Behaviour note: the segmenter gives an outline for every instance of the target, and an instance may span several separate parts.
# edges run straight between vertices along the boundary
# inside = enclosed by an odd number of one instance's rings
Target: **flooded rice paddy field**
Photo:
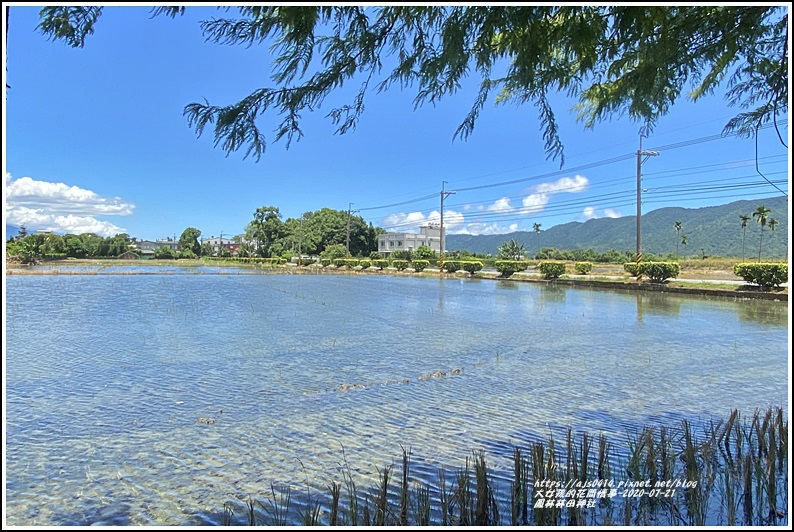
[[[515,282],[369,276],[297,275],[170,275],[168,270],[147,275],[8,276],[6,288],[6,409],[7,417],[6,512],[8,525],[188,525],[220,523],[224,502],[265,497],[272,484],[305,491],[308,484],[321,491],[348,468],[362,486],[377,482],[377,468],[400,461],[401,445],[412,450],[413,477],[433,483],[439,466],[454,471],[473,449],[483,449],[496,472],[510,470],[512,448],[568,429],[606,435],[616,444],[644,425],[728,417],[732,408],[748,414],[771,405],[788,407],[788,308],[785,301],[717,300],[668,294],[600,291]]]

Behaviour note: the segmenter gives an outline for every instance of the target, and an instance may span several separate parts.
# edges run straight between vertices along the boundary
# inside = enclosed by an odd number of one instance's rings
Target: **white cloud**
[[[401,213],[393,213],[385,217],[382,222],[382,226],[391,232],[404,232],[413,233],[418,232],[420,226],[430,223],[440,224],[440,216],[439,211],[434,210],[426,215],[421,212]],[[448,233],[456,227],[461,226],[464,222],[464,217],[462,213],[447,209],[444,213],[444,224],[445,228]]]
[[[496,222],[487,223],[479,222],[475,222],[471,223],[465,224],[453,230],[448,230],[448,234],[488,235],[495,234],[504,234],[518,231],[518,224],[511,224],[508,226],[502,225]],[[446,217],[445,219],[445,228],[446,226]]]
[[[488,211],[500,213],[508,213],[513,211],[513,207],[510,205],[510,198],[504,197],[497,200],[491,205],[487,209]]]
[[[538,184],[535,188],[535,192],[550,194],[562,192],[577,193],[585,191],[589,183],[588,179],[585,177],[577,174],[574,178],[564,177],[554,182]]]
[[[605,209],[601,211],[603,214],[599,215],[595,207],[586,207],[583,211],[582,216],[587,220],[598,218],[602,217],[602,216],[610,218],[618,218],[622,216],[619,212],[613,209]]]
[[[542,211],[549,200],[548,194],[532,194],[523,198],[522,202],[523,208],[522,213],[529,214]]]
[[[135,206],[118,197],[112,198],[105,198],[91,191],[62,183],[55,183],[35,180],[30,177],[25,177],[15,180],[6,172],[5,189],[5,204],[6,222],[15,225],[25,225],[28,230],[45,230],[61,233],[95,233],[101,236],[112,236],[126,231],[115,224],[97,219],[96,216],[126,216],[132,214]]]

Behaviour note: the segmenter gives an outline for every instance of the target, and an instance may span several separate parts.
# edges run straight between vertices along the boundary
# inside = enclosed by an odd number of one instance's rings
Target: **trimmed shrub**
[[[384,259],[374,259],[372,260],[371,261],[371,265],[381,270],[388,266],[388,260]]]
[[[345,267],[349,269],[355,267],[360,263],[359,259],[349,258],[338,258],[333,260],[333,262],[337,268]]]
[[[415,260],[413,261],[412,262],[412,266],[415,272],[422,272],[425,268],[429,266],[430,262],[427,260]]]
[[[449,273],[453,273],[461,269],[461,262],[456,260],[444,260],[443,263],[440,263],[443,270]]]
[[[332,260],[327,258],[321,258],[320,260],[320,264],[324,267],[325,267],[329,266],[332,262]]]
[[[482,270],[483,266],[482,262],[478,261],[461,261],[461,266],[463,270],[467,272],[471,275],[475,274],[478,271]]]
[[[589,274],[593,266],[592,262],[576,262],[574,266],[577,273],[583,275]]]
[[[400,259],[396,259],[392,261],[392,266],[394,266],[398,271],[402,271],[406,269],[409,265],[410,264],[408,260]]]
[[[517,272],[522,271],[527,269],[528,265],[527,261],[503,260],[498,260],[493,264],[502,277],[508,277]]]
[[[639,266],[639,273],[648,277],[651,282],[661,283],[671,278],[674,278],[678,276],[680,272],[680,265],[676,262],[641,262]]]
[[[638,266],[636,262],[626,262],[628,263],[624,263],[624,270],[632,276],[636,277],[638,274]]]
[[[359,261],[359,266],[363,269],[368,269],[371,265],[371,261],[367,259],[363,259]]]
[[[733,265],[734,274],[743,278],[745,282],[751,283],[759,285],[763,289],[767,289],[771,287],[778,287],[783,283],[787,282],[788,278],[788,269],[787,264],[781,263],[741,263]]]
[[[565,262],[556,261],[544,261],[538,264],[538,270],[543,274],[545,279],[555,279],[566,273]]]

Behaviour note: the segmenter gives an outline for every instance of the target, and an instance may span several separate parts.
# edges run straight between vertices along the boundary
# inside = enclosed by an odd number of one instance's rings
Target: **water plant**
[[[358,489],[345,456],[342,482],[327,483],[327,496],[314,499],[309,491],[307,501],[292,505],[289,485],[279,494],[271,483],[271,498],[262,504],[248,497],[237,514],[233,503],[223,505],[222,525],[261,524],[255,507],[264,508],[274,525],[413,526],[493,526],[497,525],[584,526],[608,525],[771,526],[787,524],[788,468],[788,421],[780,407],[763,412],[757,411],[747,420],[734,410],[726,420],[713,421],[698,427],[686,419],[677,426],[647,426],[628,436],[625,447],[617,447],[603,435],[576,434],[569,427],[560,441],[553,435],[512,447],[512,466],[505,471],[489,469],[484,449],[473,450],[450,478],[446,470],[439,467],[435,486],[411,480],[412,449],[402,447],[401,469],[394,484],[392,463],[377,469],[377,481],[367,490]]]

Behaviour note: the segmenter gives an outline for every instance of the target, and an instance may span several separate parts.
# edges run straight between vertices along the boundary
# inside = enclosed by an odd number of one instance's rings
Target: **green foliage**
[[[632,276],[636,277],[639,273],[639,268],[637,263],[635,262],[627,262],[625,263],[624,264],[624,270]]]
[[[771,287],[777,288],[782,284],[788,281],[788,268],[787,264],[781,263],[740,263],[734,265],[733,271],[735,275],[743,278],[745,282],[756,284],[765,290]]]
[[[193,227],[189,227],[184,230],[179,239],[178,244],[178,249],[180,252],[191,251],[194,257],[201,254],[201,245],[199,242],[199,238],[201,234],[201,231]]]
[[[400,250],[396,250],[389,254],[389,258],[393,264],[395,260],[411,261],[413,257],[412,250]]]
[[[155,250],[154,255],[155,259],[176,259],[176,253],[168,246],[163,245],[159,249]]]
[[[353,258],[338,258],[333,260],[333,264],[338,268],[346,267],[344,268],[350,269],[354,267],[359,265],[360,260]]]
[[[410,264],[408,260],[398,259],[394,260],[392,260],[392,266],[396,268],[398,271],[402,271],[406,269],[409,265]]]
[[[192,250],[186,249],[185,250],[181,250],[177,253],[176,258],[179,259],[197,259],[198,257]]]
[[[575,270],[578,274],[585,275],[591,271],[593,266],[592,262],[576,262],[574,266]]]
[[[296,249],[300,247],[301,254],[322,254],[327,248],[337,245],[342,245],[346,251],[343,256],[347,256],[348,221],[349,227],[350,255],[355,256],[366,257],[377,250],[377,236],[379,229],[366,222],[361,216],[350,215],[345,211],[323,208],[316,211],[306,212],[299,218],[288,218],[285,223],[285,232],[279,243],[286,249]]]
[[[320,264],[324,267],[325,267],[329,266],[332,262],[332,259],[328,258],[321,258],[320,260]]]
[[[323,258],[332,259],[330,260],[334,261],[341,258],[346,258],[347,254],[347,247],[343,244],[335,244],[326,248],[320,255]]]
[[[497,256],[498,259],[506,261],[517,261],[524,257],[525,250],[524,245],[513,239],[505,242],[499,246]]]
[[[421,245],[414,251],[413,256],[414,261],[418,259],[419,260],[424,260],[428,261],[432,259],[437,259],[438,255],[436,252],[426,245]]]
[[[528,265],[527,261],[505,260],[498,260],[494,262],[495,269],[499,272],[501,276],[506,278],[511,276],[514,273],[525,270],[527,269]]]
[[[368,269],[372,264],[371,260],[363,259],[359,261],[359,266],[363,269]]]
[[[495,93],[497,103],[533,104],[538,110],[547,157],[564,160],[563,147],[549,94],[556,91],[578,96],[578,119],[588,127],[619,114],[653,126],[683,96],[696,100],[713,93],[721,83],[728,81],[727,103],[747,110],[728,121],[724,131],[752,137],[760,126],[788,115],[788,7],[776,5],[729,6],[559,5],[496,6],[329,6],[237,6],[237,16],[215,18],[200,23],[206,41],[226,45],[260,45],[273,52],[272,86],[255,90],[238,102],[219,106],[206,101],[188,104],[182,111],[199,136],[211,124],[216,144],[228,153],[242,149],[259,160],[268,142],[256,121],[262,116],[277,114],[282,121],[275,127],[275,141],[285,138],[287,145],[302,137],[301,114],[320,108],[337,88],[362,80],[357,93],[347,101],[340,102],[327,114],[340,134],[354,130],[365,108],[365,95],[394,87],[417,87],[413,105],[433,104],[456,93],[469,75],[479,82],[479,92],[453,136],[465,140],[472,132],[483,108]],[[97,7],[48,7],[41,10],[38,29],[52,39],[62,39],[75,48],[84,44],[103,8]],[[174,16],[183,8],[163,7],[153,13]],[[382,74],[387,58],[392,59],[393,69]]]
[[[641,262],[639,265],[639,273],[644,276],[647,276],[651,282],[661,283],[678,276],[680,272],[680,265],[676,262]]]
[[[429,266],[430,262],[427,260],[415,260],[417,259],[413,260],[411,264],[415,272],[421,272]]]
[[[557,261],[544,261],[538,264],[538,269],[543,275],[545,279],[555,279],[565,274],[565,263]]]
[[[452,259],[454,260],[444,260],[440,268],[449,273],[453,273],[462,269],[472,274],[481,270],[483,266],[481,261],[471,261]]]
[[[375,267],[381,270],[387,267],[389,263],[388,264],[388,260],[384,259],[372,259],[371,262],[373,267]]]
[[[482,262],[478,261],[460,261],[462,269],[472,275],[481,270],[482,270],[483,266]]]
[[[278,208],[273,206],[264,206],[256,209],[253,220],[246,226],[245,235],[246,240],[253,242],[253,251],[256,256],[261,257],[275,257],[281,254],[284,249],[284,245],[280,240],[286,235],[286,229],[284,224],[281,220],[281,215]]]

